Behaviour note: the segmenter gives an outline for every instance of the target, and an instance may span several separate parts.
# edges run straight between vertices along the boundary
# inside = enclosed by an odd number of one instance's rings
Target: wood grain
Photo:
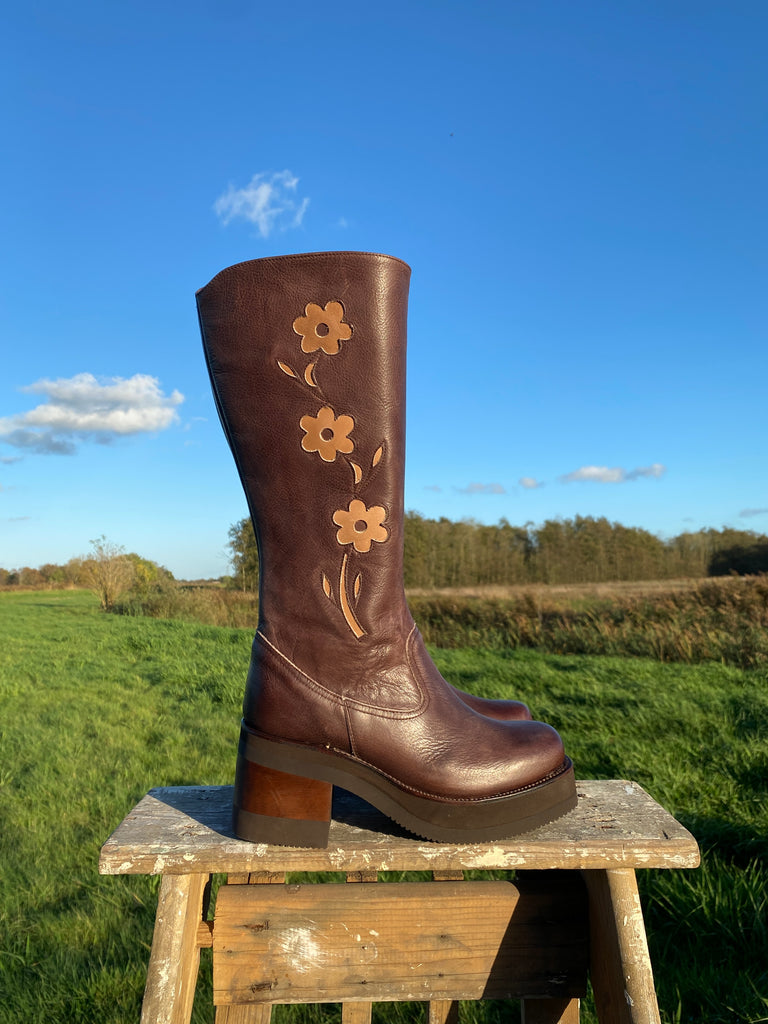
[[[278,1003],[505,998],[522,996],[568,998],[585,994],[588,959],[588,931],[586,893],[577,873],[554,873],[545,885],[540,878],[510,882],[361,883],[349,885],[226,886],[219,890],[213,948],[214,1004],[257,1002]]]

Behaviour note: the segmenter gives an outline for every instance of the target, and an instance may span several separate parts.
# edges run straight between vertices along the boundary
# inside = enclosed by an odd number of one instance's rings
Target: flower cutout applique
[[[354,426],[354,419],[346,414],[336,417],[331,407],[322,407],[316,417],[306,415],[301,418],[300,425],[305,434],[301,442],[302,448],[309,453],[318,452],[325,462],[334,462],[338,453],[349,454],[354,450],[354,443],[348,436]]]
[[[315,303],[309,303],[305,308],[305,315],[293,321],[294,332],[302,337],[301,349],[307,354],[320,349],[328,355],[337,354],[340,348],[340,342],[348,340],[352,334],[352,326],[343,320],[345,310],[339,301],[328,301],[324,308]]]
[[[339,510],[334,513],[333,518],[334,523],[340,528],[337,532],[337,540],[339,544],[353,544],[355,549],[359,552],[364,553],[370,551],[372,541],[382,543],[388,539],[388,529],[382,525],[387,513],[382,506],[373,506],[368,509],[361,500],[355,499],[350,502],[348,510]]]

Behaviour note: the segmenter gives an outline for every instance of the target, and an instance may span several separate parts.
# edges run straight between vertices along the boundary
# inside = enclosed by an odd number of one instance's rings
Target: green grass
[[[251,635],[244,630],[99,614],[94,597],[82,592],[39,592],[0,595],[0,1023],[82,1024],[138,1021],[156,902],[157,878],[98,876],[99,846],[132,806],[151,786],[230,783]],[[768,672],[709,664],[694,666],[628,658],[464,649],[434,652],[441,670],[452,683],[486,696],[518,697],[561,731],[581,778],[629,777],[639,782],[695,833],[705,853],[701,870],[639,873],[663,1020],[669,1022],[755,1022],[768,1019],[768,868]],[[339,1008],[281,1008],[275,1017],[286,1024],[337,1020]],[[463,1006],[464,1022],[509,1021],[509,1007],[493,1003]],[[212,1022],[209,961],[205,957],[194,1022]],[[393,1023],[415,1018],[406,1007],[377,1007],[376,1019]]]

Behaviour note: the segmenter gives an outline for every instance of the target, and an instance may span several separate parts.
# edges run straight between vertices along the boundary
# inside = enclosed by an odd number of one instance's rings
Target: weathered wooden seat
[[[430,1024],[456,1019],[458,999],[520,997],[525,1024],[572,1024],[579,1021],[579,1002],[590,976],[600,1021],[606,1024],[660,1021],[634,869],[695,867],[700,860],[695,839],[635,783],[622,781],[579,782],[579,808],[560,820],[516,839],[461,845],[431,843],[405,834],[372,808],[345,793],[336,793],[329,848],[319,851],[241,842],[230,829],[231,787],[178,787],[153,789],[135,807],[102,847],[99,870],[105,874],[161,874],[162,880],[141,1019],[144,1024],[179,1024],[190,1020],[201,948],[213,946],[213,977],[217,1024],[267,1024],[273,1003],[342,1002],[343,1024],[365,1024],[376,1001],[417,1000],[428,1001]],[[335,872],[352,885],[284,884],[286,872]],[[433,882],[377,882],[379,872],[426,871],[432,872]],[[480,869],[514,872],[514,881],[464,880],[464,872]],[[228,885],[220,887],[212,916],[206,895],[212,873],[226,873]]]

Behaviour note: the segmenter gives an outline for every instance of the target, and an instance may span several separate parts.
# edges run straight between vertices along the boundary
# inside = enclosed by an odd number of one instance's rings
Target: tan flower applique
[[[322,571],[320,582],[324,596],[339,609],[353,635],[359,639],[367,634],[356,616],[356,607],[364,587],[363,575],[355,564],[355,552],[363,554],[370,552],[373,543],[384,543],[391,534],[385,525],[386,509],[377,505],[369,507],[361,500],[353,498],[346,509],[339,509],[333,515],[333,522],[338,528],[336,536],[339,544],[345,548],[335,583]],[[330,405],[325,405],[314,415],[303,415],[299,422],[302,431],[301,448],[308,453],[317,453],[325,463],[345,462],[351,467],[355,490],[362,484],[367,471],[358,453],[353,461],[347,457],[358,448],[359,438],[353,441],[350,435],[356,425],[354,417],[345,414],[337,415]],[[320,351],[331,356],[340,352],[341,344],[352,338],[353,326],[344,320],[345,310],[341,302],[330,300],[323,306],[315,302],[306,303],[303,316],[295,318],[292,325],[295,334],[301,337],[301,349],[306,355]],[[303,370],[278,358],[277,365],[281,372],[314,392],[314,401],[324,393],[316,376],[319,354]],[[374,471],[386,454],[382,443],[370,458],[369,469]]]
[[[338,353],[341,341],[349,340],[352,335],[352,326],[343,320],[345,310],[339,301],[328,301],[324,308],[315,303],[308,303],[305,308],[305,315],[294,320],[293,329],[302,339],[301,348],[306,354],[320,349],[330,356]]]
[[[302,448],[309,453],[318,452],[324,462],[334,462],[338,453],[349,454],[354,450],[354,444],[348,435],[354,427],[354,421],[351,416],[343,415],[336,417],[332,409],[326,406],[320,409],[316,417],[306,415],[301,418],[300,425],[305,434],[301,442]]]
[[[333,518],[334,523],[340,528],[337,532],[337,540],[340,545],[353,544],[356,551],[363,553],[370,551],[372,541],[381,543],[386,541],[389,535],[387,528],[382,525],[386,515],[386,510],[380,506],[373,506],[368,509],[361,500],[355,499],[350,502],[348,510],[339,510],[334,513]]]

